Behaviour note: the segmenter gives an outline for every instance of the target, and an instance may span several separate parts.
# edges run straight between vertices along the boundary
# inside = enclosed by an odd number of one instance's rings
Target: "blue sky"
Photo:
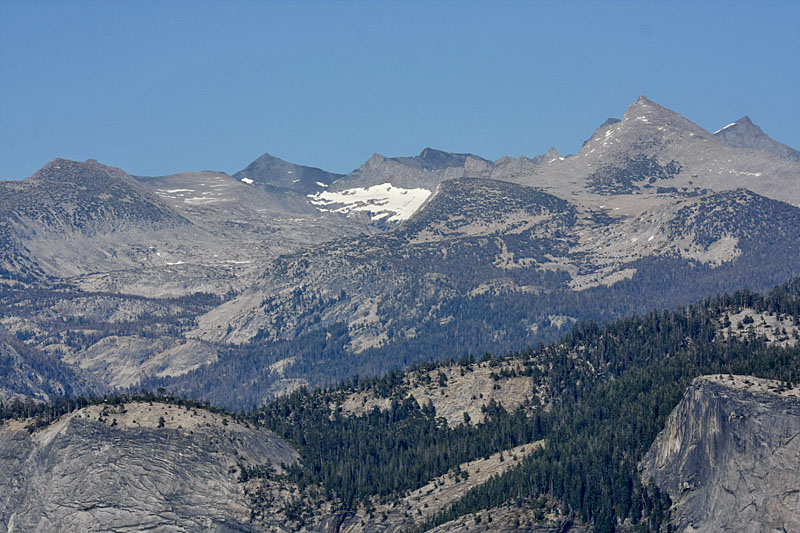
[[[713,131],[746,114],[773,137],[800,150],[800,30],[800,2],[210,2],[117,2],[4,0],[0,2],[0,179],[23,178],[55,157],[98,160],[143,176],[205,169],[236,172],[265,151],[293,162],[345,173],[357,167],[375,151],[388,156],[417,154],[426,145],[496,159],[503,155],[537,155],[553,145],[563,153],[572,153],[608,116],[619,116],[641,93]]]

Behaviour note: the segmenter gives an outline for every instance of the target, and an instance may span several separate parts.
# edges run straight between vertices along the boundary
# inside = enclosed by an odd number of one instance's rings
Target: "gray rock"
[[[23,421],[8,421],[0,426],[0,528],[12,532],[45,531],[78,532],[101,531],[254,531],[250,523],[250,503],[238,478],[238,466],[272,463],[279,472],[281,463],[292,464],[298,456],[288,445],[267,431],[248,428],[206,411],[163,404],[130,403],[120,406],[91,406],[66,415],[52,424],[29,434]]]
[[[800,388],[785,390],[779,382],[751,377],[716,375],[697,378],[669,417],[666,428],[661,432],[641,463],[643,479],[653,478],[658,486],[669,493],[674,502],[673,515],[678,526],[684,531],[732,531],[743,532],[800,531]]]

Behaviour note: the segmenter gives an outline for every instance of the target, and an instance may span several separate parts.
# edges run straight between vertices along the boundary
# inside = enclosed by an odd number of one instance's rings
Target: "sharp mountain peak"
[[[736,121],[714,132],[715,137],[730,146],[737,148],[744,148],[770,152],[782,157],[796,162],[800,162],[800,151],[794,149],[772,138],[768,135],[746,115]]]

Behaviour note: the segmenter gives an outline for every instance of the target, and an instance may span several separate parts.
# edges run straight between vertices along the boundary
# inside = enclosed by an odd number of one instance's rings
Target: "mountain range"
[[[183,531],[467,532],[664,531],[796,529],[800,362],[800,159],[797,151],[770,138],[746,116],[712,133],[642,95],[620,116],[601,123],[576,154],[562,155],[554,147],[539,156],[487,160],[476,155],[425,148],[415,157],[374,156],[346,175],[287,162],[266,153],[235,174],[208,170],[161,176],[136,176],[98,162],[55,159],[27,179],[0,183],[0,472],[0,523],[8,530],[96,531],[150,528]]]
[[[577,154],[562,157],[554,148],[542,156],[490,161],[471,154],[455,154],[427,148],[415,157],[387,157],[377,154],[347,176],[293,164],[265,154],[236,174],[208,171],[139,178],[100,163],[55,160],[24,181],[0,183],[0,288],[0,328],[100,387],[162,386],[237,408],[260,403],[301,385],[331,383],[355,374],[374,375],[420,361],[518,349],[557,338],[578,321],[611,319],[649,310],[655,300],[662,309],[726,290],[766,288],[800,274],[800,165],[789,148],[771,139],[745,117],[714,134],[642,96],[618,119],[609,119],[594,132]],[[29,393],[8,384],[5,395]],[[202,375],[227,375],[213,384]]]

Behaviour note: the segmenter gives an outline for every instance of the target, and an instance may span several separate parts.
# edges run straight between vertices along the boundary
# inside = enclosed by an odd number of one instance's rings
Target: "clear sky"
[[[25,178],[52,158],[95,159],[142,176],[206,169],[235,172],[266,151],[293,162],[340,172],[350,172],[375,152],[390,156],[415,154],[427,146],[497,159],[503,155],[538,155],[553,145],[563,153],[573,153],[606,117],[619,116],[641,93],[713,131],[746,114],[774,138],[800,150],[800,1],[587,2],[442,2],[70,1],[0,0],[0,179]]]

